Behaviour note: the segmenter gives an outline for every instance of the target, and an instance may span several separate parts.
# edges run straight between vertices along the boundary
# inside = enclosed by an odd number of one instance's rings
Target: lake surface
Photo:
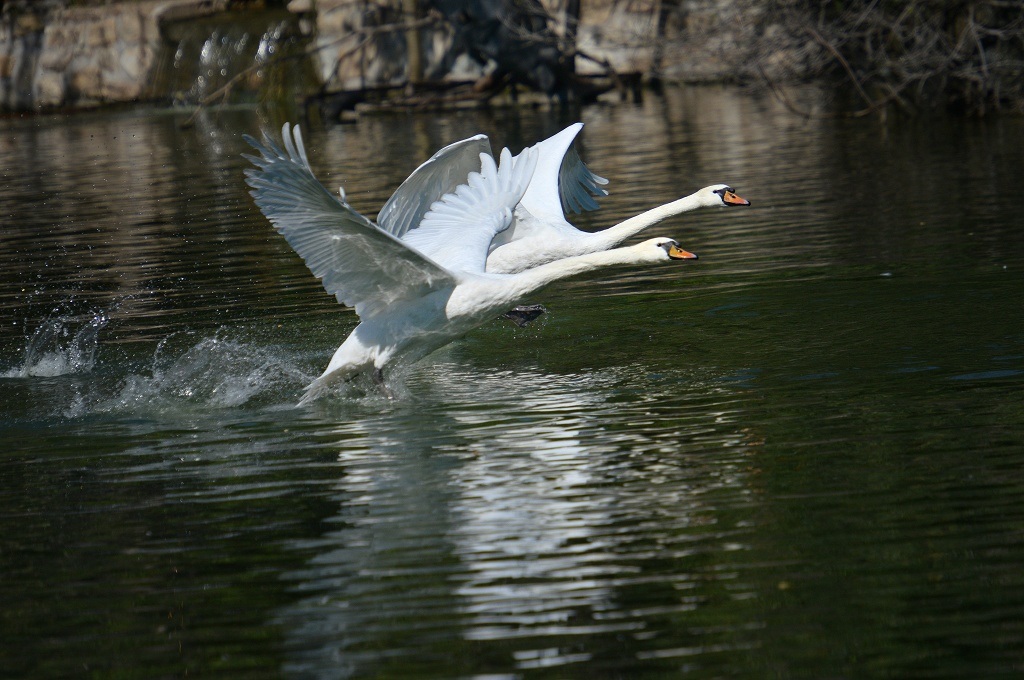
[[[652,229],[702,256],[693,264],[605,272],[551,287],[536,297],[550,313],[523,330],[497,320],[402,372],[390,385],[397,398],[351,393],[296,409],[295,402],[357,320],[329,296],[252,204],[243,182],[242,134],[281,127],[254,110],[210,111],[185,128],[186,114],[139,110],[0,120],[0,673],[3,677],[476,678],[948,678],[1018,676],[1024,672],[1024,304],[1024,120],[803,120],[763,96],[738,90],[704,88],[669,92],[639,105],[595,106],[579,112],[503,111],[362,118],[356,125],[303,130],[315,172],[332,190],[343,183],[351,203],[371,217],[412,169],[443,145],[481,131],[516,151],[578,118],[584,120],[583,157],[612,183],[601,210],[576,220],[594,230],[712,183],[729,182],[753,206],[686,214]]]

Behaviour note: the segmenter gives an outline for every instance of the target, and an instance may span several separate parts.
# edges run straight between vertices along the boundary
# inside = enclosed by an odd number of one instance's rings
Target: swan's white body
[[[561,259],[610,249],[669,217],[700,208],[749,205],[749,201],[738,197],[728,185],[718,184],[707,186],[690,195],[651,209],[604,230],[591,233],[580,230],[566,220],[565,211],[593,210],[599,207],[593,197],[608,194],[602,187],[608,181],[593,173],[582,163],[572,144],[584,125],[577,122],[553,136],[531,147],[538,155],[536,170],[523,198],[515,208],[512,224],[493,239],[486,263],[486,272],[514,273]],[[489,142],[483,134],[446,146],[414,171],[383,207],[378,217],[380,227],[401,238],[413,233],[429,204],[454,188],[470,172],[479,169],[479,154],[490,154]]]
[[[293,138],[287,124],[283,127],[284,151],[265,136],[262,144],[247,136],[247,141],[262,154],[248,157],[258,168],[245,171],[257,205],[339,302],[355,308],[361,322],[337,350],[323,374],[307,388],[303,401],[313,398],[331,384],[368,371],[380,379],[384,368],[398,360],[412,363],[510,308],[528,295],[557,280],[606,266],[696,258],[668,238],[652,239],[635,246],[567,258],[516,274],[493,274],[484,269],[491,240],[512,223],[514,209],[524,197],[536,166],[537,152],[529,149],[514,159],[503,149],[498,166],[488,154],[480,157],[481,171],[470,173],[466,182],[430,206],[416,227],[401,240],[382,230],[325,189],[312,174],[297,126]]]

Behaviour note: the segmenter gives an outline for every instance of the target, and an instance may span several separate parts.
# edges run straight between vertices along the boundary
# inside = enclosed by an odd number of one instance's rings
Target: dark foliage
[[[456,49],[468,53],[473,59],[482,64],[492,61],[497,65],[496,79],[507,78],[548,94],[565,94],[571,80],[571,70],[560,46],[560,39],[549,27],[550,18],[537,0],[430,0],[429,5],[439,11],[454,29]]]
[[[788,15],[790,26],[801,30],[820,48],[807,60],[811,75],[832,74],[850,83],[867,110],[876,110],[892,102],[910,111],[943,104],[977,114],[1002,108],[1024,113],[1024,2],[1017,0],[777,0],[776,11]]]

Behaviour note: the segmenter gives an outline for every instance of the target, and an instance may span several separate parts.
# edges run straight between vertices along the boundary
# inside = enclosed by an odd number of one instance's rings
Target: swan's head
[[[651,254],[653,259],[658,260],[670,259],[671,260],[694,260],[698,259],[698,255],[682,249],[675,240],[663,237],[658,237],[640,243],[637,247]]]
[[[749,206],[750,202],[737,195],[732,188],[733,187],[723,184],[716,184],[703,188],[698,192],[701,196],[705,205],[710,206]]]

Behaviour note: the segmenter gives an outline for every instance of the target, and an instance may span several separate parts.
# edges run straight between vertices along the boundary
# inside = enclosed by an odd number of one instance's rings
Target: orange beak
[[[730,205],[746,206],[750,205],[750,202],[731,191],[727,191],[722,194],[722,199],[725,204]]]
[[[699,259],[697,255],[673,245],[668,249],[668,254],[671,259],[686,260],[694,260]]]

